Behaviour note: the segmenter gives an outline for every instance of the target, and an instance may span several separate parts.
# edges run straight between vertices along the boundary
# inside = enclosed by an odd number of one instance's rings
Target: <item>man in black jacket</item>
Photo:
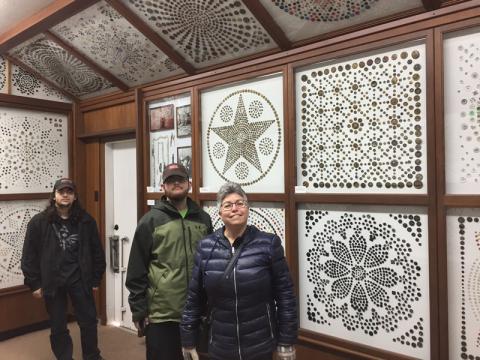
[[[83,359],[88,360],[102,359],[97,344],[97,317],[94,299],[94,293],[98,288],[105,269],[105,257],[99,238],[96,222],[81,206],[77,198],[76,186],[71,179],[63,178],[56,181],[50,200],[49,206],[42,212],[33,217],[27,227],[21,262],[21,267],[25,277],[24,283],[31,288],[34,298],[44,298],[51,323],[50,341],[52,350],[58,360],[71,360],[73,349],[72,341],[67,326],[67,293],[71,300],[75,311],[75,315],[80,328]]]

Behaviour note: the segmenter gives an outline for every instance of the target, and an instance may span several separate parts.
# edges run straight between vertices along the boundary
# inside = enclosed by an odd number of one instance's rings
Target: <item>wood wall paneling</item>
[[[48,315],[45,308],[44,302],[45,301],[33,298],[30,290],[23,286],[21,286],[18,291],[14,291],[0,294],[0,334],[4,332],[19,328],[44,321],[48,319]]]
[[[135,129],[136,127],[137,112],[135,102],[131,102],[127,103],[124,103],[110,107],[89,111],[83,113],[83,130],[85,135],[100,133],[105,133],[102,135],[107,135],[108,131],[124,129],[125,128]]]

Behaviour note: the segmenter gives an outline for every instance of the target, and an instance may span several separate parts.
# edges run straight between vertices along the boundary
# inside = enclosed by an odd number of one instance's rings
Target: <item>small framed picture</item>
[[[180,106],[176,108],[176,115],[177,137],[179,138],[184,137],[188,137],[192,135],[191,109],[191,105],[183,105],[185,106]]]
[[[153,132],[157,131],[170,130],[174,129],[174,105],[172,104],[161,106],[157,108],[150,109],[150,131]]]
[[[187,146],[185,147],[178,147],[177,150],[177,162],[182,164],[187,169],[190,179],[192,175],[192,148],[191,146]]]

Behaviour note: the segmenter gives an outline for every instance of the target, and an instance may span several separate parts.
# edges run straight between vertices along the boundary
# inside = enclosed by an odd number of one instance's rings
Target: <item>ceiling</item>
[[[20,0],[0,0],[0,54],[14,64],[34,74],[64,95],[76,100],[120,90],[124,91],[153,82],[202,72],[268,53],[284,51],[304,44],[362,28],[439,8],[443,4],[440,0],[244,0]]]

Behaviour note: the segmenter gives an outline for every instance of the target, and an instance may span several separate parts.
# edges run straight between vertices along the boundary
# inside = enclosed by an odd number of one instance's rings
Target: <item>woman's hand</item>
[[[182,346],[182,352],[184,360],[199,360],[199,358],[196,348],[183,348]]]
[[[278,359],[283,360],[295,360],[296,358],[296,353],[295,349],[293,345],[279,344],[278,343],[277,350]]]

